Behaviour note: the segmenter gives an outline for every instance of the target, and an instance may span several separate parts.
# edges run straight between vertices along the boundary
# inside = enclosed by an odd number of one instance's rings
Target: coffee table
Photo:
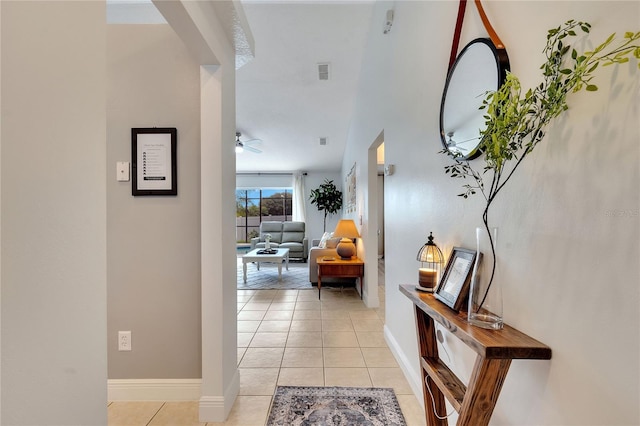
[[[255,249],[242,256],[243,268],[243,275],[244,283],[247,283],[247,263],[251,262],[256,263],[258,271],[260,268],[260,263],[276,263],[278,268],[278,278],[280,282],[282,278],[282,263],[285,263],[286,270],[288,270],[289,256],[289,248],[280,249],[279,247],[274,254],[259,254],[258,252],[264,249]]]

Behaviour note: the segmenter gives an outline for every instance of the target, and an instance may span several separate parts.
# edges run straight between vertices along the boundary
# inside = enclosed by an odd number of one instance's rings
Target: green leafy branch
[[[544,138],[546,129],[550,122],[569,109],[566,101],[568,94],[582,90],[595,91],[599,89],[592,81],[598,68],[628,62],[632,56],[640,60],[640,32],[626,32],[621,40],[616,40],[616,33],[612,34],[592,51],[580,53],[566,42],[581,33],[588,34],[591,28],[589,23],[569,20],[564,25],[548,30],[546,46],[543,51],[547,61],[541,65],[543,80],[539,85],[523,94],[519,79],[509,72],[504,83],[496,92],[488,92],[480,108],[485,111],[484,117],[486,128],[480,132],[481,140],[478,148],[484,153],[484,166],[481,171],[475,170],[459,152],[447,149],[441,150],[455,161],[445,167],[445,173],[454,178],[470,179],[470,183],[463,184],[464,191],[459,196],[466,198],[479,192],[484,196],[486,203],[483,213],[483,222],[488,233],[492,251],[496,255],[488,224],[488,215],[491,204],[525,159]],[[495,260],[489,284],[494,280]]]

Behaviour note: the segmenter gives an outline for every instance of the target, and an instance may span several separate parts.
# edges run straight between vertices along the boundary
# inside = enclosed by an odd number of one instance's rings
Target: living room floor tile
[[[400,368],[369,368],[369,373],[374,387],[392,387],[397,394],[412,394],[412,391]]]
[[[318,301],[297,301],[295,306],[295,310],[298,311],[307,311],[312,310],[310,311],[320,310],[321,308],[321,303]]]
[[[354,332],[322,332],[323,346],[325,347],[359,347],[358,341]]]
[[[249,345],[249,347],[263,347],[267,348],[284,347],[286,343],[288,333],[284,332],[257,332],[254,336]]]
[[[109,404],[108,409],[108,425],[146,425],[160,409],[164,403],[160,401],[146,401],[142,402],[120,401]]]
[[[274,311],[268,310],[264,316],[263,320],[270,320],[268,321],[277,320],[286,320],[290,321],[293,317],[294,313],[294,311]]]
[[[248,333],[240,332],[238,333],[237,334],[237,346],[240,347],[248,347],[255,333]]]
[[[344,310],[323,310],[321,314],[321,318],[324,320],[350,320],[350,316],[348,311]]]
[[[248,348],[246,351],[240,364],[240,368],[259,368],[280,367],[284,352],[284,348]]]
[[[322,332],[290,332],[286,344],[287,347],[322,347],[323,343],[322,338]]]
[[[293,311],[295,308],[296,303],[297,302],[294,301],[290,302],[272,302],[270,308],[269,306],[269,311]]]
[[[336,386],[359,387],[370,387],[373,386],[366,368],[325,368],[325,386]]]
[[[271,304],[271,302],[257,302],[251,301],[246,303],[243,309],[243,311],[264,311],[268,310]]]
[[[360,348],[341,348],[324,347],[324,367],[365,367],[366,365]]]
[[[354,327],[352,324],[351,320],[335,319],[322,319],[322,331],[354,331]]]
[[[415,396],[416,395],[396,395],[399,404],[406,422],[408,426],[426,426],[424,409]]]
[[[383,332],[379,331],[380,332],[363,332],[357,331],[356,333],[360,348],[361,347],[388,347],[385,341]]]
[[[265,425],[267,418],[269,409],[271,402],[272,396],[238,396],[227,419],[224,423],[214,422],[207,423],[207,426],[232,426]]]
[[[148,426],[172,426],[178,424],[182,426],[206,426],[206,423],[201,423],[198,418],[199,410],[199,403],[196,401],[172,401],[170,402],[165,402],[162,407],[148,424]]]
[[[324,386],[324,373],[323,368],[281,368],[277,384],[281,386]]]
[[[274,392],[280,368],[262,368],[239,368],[240,378],[240,390],[239,395],[273,395]]]
[[[263,320],[260,324],[257,331],[258,333],[267,332],[288,332],[290,327],[291,321]]]
[[[399,367],[391,351],[386,347],[382,348],[374,348],[362,347],[361,350],[367,367],[391,367],[395,368]]]
[[[266,311],[245,311],[243,310],[237,314],[237,319],[240,320],[255,320],[259,321],[263,319],[264,316]]]
[[[292,368],[307,367],[323,367],[323,348],[305,348],[287,347],[285,350],[282,362],[282,367]]]
[[[293,314],[293,320],[313,320],[320,319],[321,315],[321,311],[319,310],[308,310],[310,311],[302,310],[296,310]]]
[[[295,320],[291,322],[290,332],[301,332],[308,331],[306,332],[315,331],[322,331],[322,322],[319,320],[301,320],[297,321]]]
[[[257,330],[261,322],[259,321],[237,321],[237,331],[240,333],[255,333]]]
[[[369,319],[357,320],[353,321],[353,326],[356,332],[361,331],[369,332],[378,331],[378,332],[383,330],[384,324],[380,319],[376,318],[377,319]]]

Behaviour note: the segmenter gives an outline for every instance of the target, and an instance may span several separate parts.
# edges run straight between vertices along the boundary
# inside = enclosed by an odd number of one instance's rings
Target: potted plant
[[[323,232],[326,232],[326,221],[328,214],[334,215],[342,208],[342,192],[334,185],[333,180],[325,179],[325,181],[317,188],[311,191],[310,196],[310,200],[311,204],[316,204],[318,211],[324,211]]]
[[[496,91],[488,93],[481,107],[485,112],[486,129],[480,132],[481,138],[479,149],[484,153],[484,164],[482,168],[476,168],[454,151],[446,149],[440,151],[452,157],[453,164],[445,166],[445,172],[452,177],[471,180],[463,186],[464,192],[458,195],[465,198],[478,192],[482,194],[486,202],[483,210],[482,219],[490,245],[493,259],[486,288],[477,308],[481,309],[493,282],[496,268],[494,239],[489,226],[489,213],[492,203],[525,159],[544,138],[546,128],[553,120],[568,110],[567,95],[581,90],[596,91],[598,87],[591,82],[598,67],[628,62],[631,55],[640,60],[640,32],[626,32],[621,40],[617,40],[614,33],[593,50],[580,53],[568,44],[568,40],[581,32],[588,34],[591,27],[589,23],[569,20],[564,25],[548,30],[546,46],[543,51],[547,61],[540,66],[544,78],[539,85],[524,92],[517,77],[509,72],[504,84]]]

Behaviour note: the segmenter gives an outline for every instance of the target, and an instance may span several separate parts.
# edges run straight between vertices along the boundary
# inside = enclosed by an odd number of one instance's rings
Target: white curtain
[[[304,176],[302,172],[297,172],[293,174],[293,199],[292,220],[297,221],[306,222],[306,218],[305,209],[306,202],[304,191]]]

